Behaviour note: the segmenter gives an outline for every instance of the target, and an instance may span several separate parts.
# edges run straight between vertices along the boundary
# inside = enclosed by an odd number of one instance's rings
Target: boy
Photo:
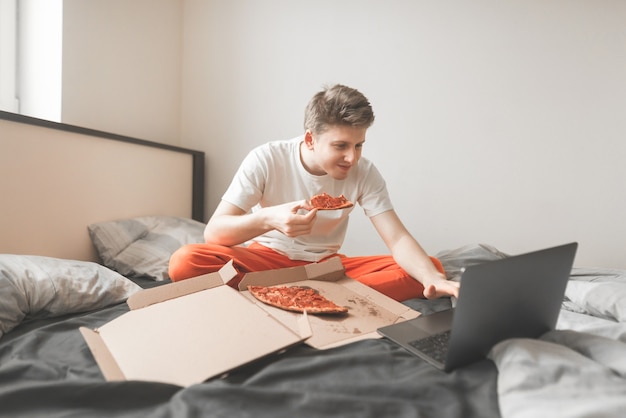
[[[235,287],[246,272],[297,266],[337,256],[341,257],[347,275],[399,301],[417,297],[434,298],[458,295],[459,283],[446,280],[440,261],[429,257],[406,229],[394,211],[383,178],[371,162],[361,156],[367,130],[375,120],[369,100],[357,90],[341,85],[335,85],[316,94],[305,108],[304,136],[285,141],[271,142],[256,148],[246,157],[207,225],[204,234],[206,243],[183,246],[171,256],[168,275],[175,281],[216,271],[232,258],[240,274],[228,283]],[[354,208],[320,211],[310,205],[309,198],[323,192],[335,196],[344,195],[347,199],[360,205],[389,249],[392,255],[378,256],[347,257],[338,253],[346,233],[349,214]],[[239,245],[252,240],[250,246]]]

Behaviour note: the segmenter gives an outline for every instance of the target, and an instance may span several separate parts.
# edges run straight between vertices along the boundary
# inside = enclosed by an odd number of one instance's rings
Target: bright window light
[[[17,63],[16,58],[17,26],[16,21],[17,17],[16,0],[0,0],[0,110],[12,112],[17,112],[19,108],[18,106],[16,80],[17,75],[16,68]]]
[[[19,113],[39,118],[60,122],[61,118],[62,94],[62,44],[63,0],[18,0],[17,5],[18,24],[17,35],[18,48],[17,53],[17,87],[19,102]]]

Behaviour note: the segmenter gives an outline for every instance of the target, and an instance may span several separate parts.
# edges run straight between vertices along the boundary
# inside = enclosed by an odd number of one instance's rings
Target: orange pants
[[[208,273],[217,271],[225,264],[233,258],[233,264],[239,274],[227,284],[236,288],[243,277],[248,272],[269,270],[309,264],[311,262],[299,260],[293,260],[269,248],[254,242],[249,247],[237,246],[229,247],[210,244],[192,244],[181,247],[171,257],[169,265],[169,276],[174,281],[178,281]],[[421,283],[409,276],[394,260],[391,255],[348,257],[337,253],[328,257],[340,256],[347,276],[352,278],[398,301],[402,301],[412,298],[423,298],[424,288]],[[443,267],[438,259],[431,257],[433,263],[439,271],[444,272]]]

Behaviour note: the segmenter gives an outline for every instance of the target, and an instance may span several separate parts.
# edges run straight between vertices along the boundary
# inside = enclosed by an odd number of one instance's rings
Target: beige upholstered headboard
[[[22,116],[0,111],[0,253],[29,254],[84,260],[98,260],[88,235],[87,225],[96,222],[138,216],[164,215],[185,217],[203,221],[204,203],[204,152],[196,151]]]

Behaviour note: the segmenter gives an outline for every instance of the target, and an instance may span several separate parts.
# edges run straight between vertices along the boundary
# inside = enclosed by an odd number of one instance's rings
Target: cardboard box
[[[247,285],[300,285],[312,287],[338,304],[349,308],[348,314],[339,316],[317,316],[289,312],[264,304],[256,299],[246,290],[238,291],[224,284],[236,274],[231,261],[218,272],[174,283],[143,290],[130,297],[127,302],[131,310],[95,330],[81,326],[80,330],[106,379],[111,380],[148,380],[187,386],[221,375],[240,366],[304,341],[313,347],[323,349],[367,338],[381,338],[376,330],[383,326],[417,317],[419,313],[346,276],[340,258],[293,268],[251,273],[247,274],[239,285],[241,289],[247,289]]]
[[[222,374],[247,363],[301,342],[312,335],[305,316],[301,316],[302,331],[287,327],[234,289],[224,284],[236,274],[231,262],[218,272],[141,291],[132,296],[127,302],[131,310],[94,331],[82,326],[80,330],[106,379],[111,380],[147,380],[188,386]]]
[[[286,269],[248,273],[239,284],[240,291],[255,303],[285,324],[295,332],[300,327],[298,320],[301,314],[287,311],[267,305],[255,299],[247,289],[248,285],[268,286],[287,285],[311,287],[338,305],[348,307],[349,311],[347,315],[307,315],[313,335],[304,342],[314,348],[325,349],[342,345],[361,339],[382,338],[375,330],[381,327],[417,317],[419,313],[405,305],[396,301],[361,283],[346,276],[344,268],[338,256],[325,261]]]

